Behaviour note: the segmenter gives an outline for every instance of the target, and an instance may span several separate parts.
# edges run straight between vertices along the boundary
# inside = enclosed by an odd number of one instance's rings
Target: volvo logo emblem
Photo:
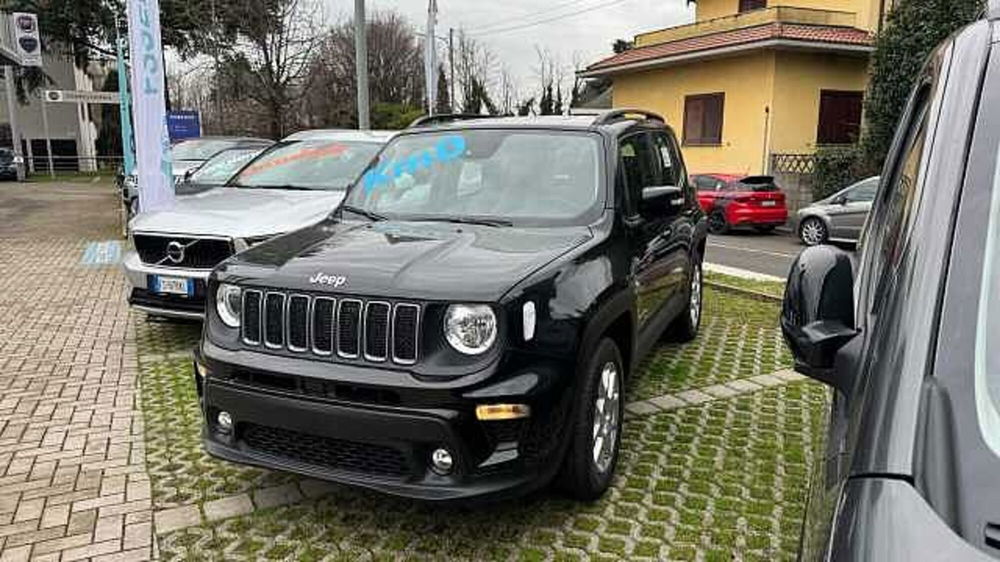
[[[186,246],[176,241],[171,241],[167,246],[166,250],[167,258],[169,261],[175,264],[179,264],[184,261]]]

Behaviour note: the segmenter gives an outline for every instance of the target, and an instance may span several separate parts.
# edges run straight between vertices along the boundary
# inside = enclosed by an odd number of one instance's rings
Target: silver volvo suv
[[[321,130],[297,133],[276,144],[246,165],[225,186],[191,195],[177,197],[177,204],[170,210],[140,213],[128,225],[133,248],[124,259],[123,270],[132,288],[127,299],[131,306],[154,316],[187,319],[203,319],[206,281],[214,266],[236,253],[275,236],[318,222],[337,207],[349,185],[356,180],[393,133],[382,131]]]

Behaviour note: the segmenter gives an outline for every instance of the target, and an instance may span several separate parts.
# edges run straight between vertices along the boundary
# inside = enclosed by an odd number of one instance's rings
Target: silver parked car
[[[173,209],[154,212],[140,212],[128,225],[134,249],[125,256],[123,269],[132,288],[127,301],[135,308],[155,316],[192,319],[203,319],[207,277],[215,266],[235,253],[275,236],[318,222],[338,206],[348,186],[358,178],[393,133],[373,131],[308,131],[293,135],[268,149],[244,167],[223,186],[191,195],[179,195]]]
[[[830,241],[847,242],[856,242],[869,212],[877,190],[880,178],[875,176],[860,181],[828,197],[801,209],[797,213],[793,226],[802,242],[810,247]]]

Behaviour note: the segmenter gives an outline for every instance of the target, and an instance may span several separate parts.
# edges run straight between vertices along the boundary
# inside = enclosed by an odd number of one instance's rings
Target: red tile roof
[[[866,31],[857,28],[795,24],[775,22],[769,24],[698,36],[632,49],[597,62],[587,68],[586,72],[609,69],[620,66],[714,49],[748,44],[770,40],[788,40],[815,43],[828,43],[834,45],[867,46],[872,45],[873,37]]]

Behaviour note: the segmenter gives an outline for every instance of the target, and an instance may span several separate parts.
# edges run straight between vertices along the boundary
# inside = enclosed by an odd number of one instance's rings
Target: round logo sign
[[[184,261],[185,253],[185,246],[179,242],[175,241],[171,241],[167,246],[167,259],[175,264],[179,264]]]

